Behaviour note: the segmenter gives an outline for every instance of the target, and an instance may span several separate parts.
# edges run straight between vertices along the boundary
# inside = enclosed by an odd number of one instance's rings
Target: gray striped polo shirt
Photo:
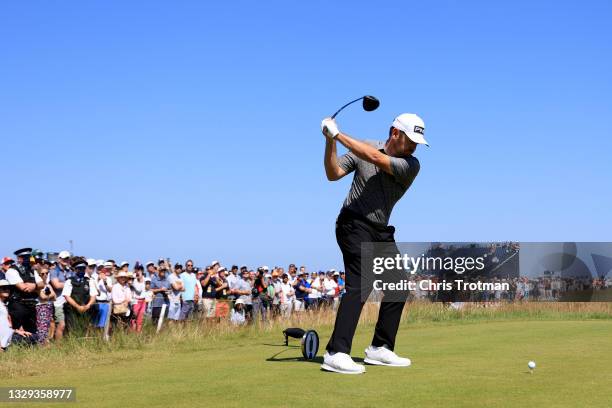
[[[359,158],[351,152],[338,158],[338,165],[347,173],[355,172],[350,190],[344,202],[343,207],[367,218],[378,225],[388,225],[389,220],[393,207],[408,189],[419,172],[420,166],[419,161],[412,155],[405,157],[394,157],[390,156],[393,175],[388,174],[373,164]],[[384,148],[384,141],[364,141],[380,150]]]

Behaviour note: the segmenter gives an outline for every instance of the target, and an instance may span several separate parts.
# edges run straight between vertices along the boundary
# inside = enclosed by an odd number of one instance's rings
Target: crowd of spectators
[[[453,272],[447,273],[434,270],[419,270],[417,274],[409,278],[415,281],[427,280],[434,282],[445,280],[451,282],[457,278],[467,282],[475,282],[492,283],[497,285],[497,289],[469,290],[458,291],[455,287],[451,291],[437,290],[422,290],[417,283],[417,290],[410,294],[412,298],[436,301],[456,301],[489,303],[503,301],[558,301],[566,299],[579,299],[588,300],[588,292],[612,288],[612,276],[606,277],[594,277],[588,274],[584,274],[580,276],[566,276],[558,271],[543,270],[540,276],[520,276],[518,257],[520,250],[520,245],[516,242],[505,242],[499,243],[458,245],[434,244],[425,252],[429,256],[434,256],[444,258],[470,257],[474,259],[481,256],[484,261],[484,269],[476,273],[457,274]],[[566,297],[571,294],[582,295],[582,298]]]
[[[298,270],[293,263],[287,268],[262,266],[252,270],[247,265],[226,267],[216,260],[203,267],[197,267],[192,260],[173,264],[166,257],[143,264],[136,262],[133,267],[126,261],[118,263],[111,259],[104,260],[74,256],[67,250],[51,256],[30,248],[24,248],[14,252],[15,258],[3,257],[0,273],[0,347],[3,351],[12,343],[20,343],[46,345],[51,342],[60,342],[66,333],[90,333],[97,331],[101,334],[110,335],[117,330],[140,332],[146,320],[157,326],[161,322],[171,325],[195,319],[217,322],[226,320],[236,325],[289,317],[293,314],[323,308],[336,309],[344,292],[344,273],[333,270],[309,273],[303,265]]]
[[[0,351],[14,343],[45,345],[51,342],[60,342],[66,333],[110,335],[117,330],[141,332],[146,321],[161,328],[161,323],[171,325],[195,319],[213,322],[228,321],[237,326],[255,322],[289,318],[292,314],[325,308],[335,311],[345,290],[345,274],[334,270],[309,273],[303,265],[298,269],[293,263],[287,268],[262,266],[252,270],[247,265],[226,267],[216,260],[203,267],[197,267],[192,260],[173,264],[166,258],[144,264],[103,260],[75,256],[66,250],[55,254],[24,248],[14,252],[15,257],[3,257],[0,272]],[[502,301],[558,301],[566,293],[574,291],[602,290],[612,288],[612,278],[562,277],[550,272],[540,277],[510,276],[501,277],[495,274],[484,276],[469,275],[455,276],[465,280],[507,284],[508,290],[500,289],[469,291],[445,291],[417,289],[409,294],[409,299],[449,302],[478,302],[485,304]],[[515,254],[517,249],[512,243],[484,249],[494,269]],[[437,274],[421,271],[408,279],[438,282],[446,277]],[[438,246],[433,251],[465,251],[465,248],[442,248]],[[470,247],[470,251],[484,251],[480,248]]]

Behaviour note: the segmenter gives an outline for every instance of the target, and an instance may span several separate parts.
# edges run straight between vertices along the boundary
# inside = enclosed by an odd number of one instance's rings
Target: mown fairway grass
[[[438,318],[405,319],[398,335],[397,352],[412,358],[413,366],[408,368],[367,367],[365,376],[345,376],[319,371],[320,359],[315,362],[301,361],[299,347],[282,347],[281,325],[235,331],[227,327],[223,333],[190,338],[178,330],[166,334],[166,340],[144,340],[128,343],[119,350],[101,350],[97,356],[90,350],[48,350],[40,365],[23,370],[3,371],[2,386],[73,386],[77,388],[78,403],[69,406],[104,407],[286,406],[415,407],[612,407],[612,321],[608,310],[581,320],[575,313],[552,312],[522,314],[516,311],[507,315],[500,311],[501,318],[483,319],[442,311]],[[353,356],[360,359],[371,338],[373,313],[367,313],[354,341]],[[326,317],[316,327],[324,344],[332,329]],[[28,365],[34,362],[16,354],[6,363]],[[539,365],[533,374],[529,374],[526,363],[533,359]],[[312,319],[301,324],[305,329],[316,323]],[[77,368],[71,369],[70,357],[75,359]],[[15,407],[27,405],[9,404]]]

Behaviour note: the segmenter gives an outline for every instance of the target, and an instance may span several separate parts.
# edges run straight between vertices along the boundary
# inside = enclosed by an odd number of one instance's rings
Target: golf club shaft
[[[349,102],[336,111],[331,117],[333,119],[345,108],[351,104],[358,101],[363,99],[363,97],[360,97],[356,99],[350,102]]]

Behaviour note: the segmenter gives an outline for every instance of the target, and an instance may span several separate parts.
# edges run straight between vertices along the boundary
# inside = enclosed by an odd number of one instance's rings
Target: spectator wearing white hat
[[[327,306],[334,306],[334,311],[336,302],[337,304],[338,295],[338,291],[337,276],[339,276],[339,273],[332,269],[328,273],[325,277],[323,283],[323,297],[324,301]],[[333,277],[336,276],[336,278]]]
[[[237,299],[231,312],[230,320],[232,324],[237,325],[244,325],[246,322],[246,316],[244,306],[245,308],[245,303],[244,299]]]
[[[122,270],[117,273],[116,278],[117,282],[113,285],[111,293],[112,303],[112,315],[111,315],[113,326],[119,325],[124,328],[128,328],[130,313],[130,305],[132,294],[131,290],[128,284],[128,273]]]
[[[65,327],[65,320],[64,309],[65,299],[62,295],[62,291],[67,280],[74,275],[69,262],[71,256],[70,252],[64,250],[59,253],[56,265],[50,272],[49,278],[51,285],[55,292],[56,298],[54,302],[54,318],[55,324],[54,337],[57,342],[62,339]]]
[[[86,260],[87,265],[85,273],[86,273],[86,276],[93,280],[95,280],[97,276],[96,275],[97,260],[90,258]]]

